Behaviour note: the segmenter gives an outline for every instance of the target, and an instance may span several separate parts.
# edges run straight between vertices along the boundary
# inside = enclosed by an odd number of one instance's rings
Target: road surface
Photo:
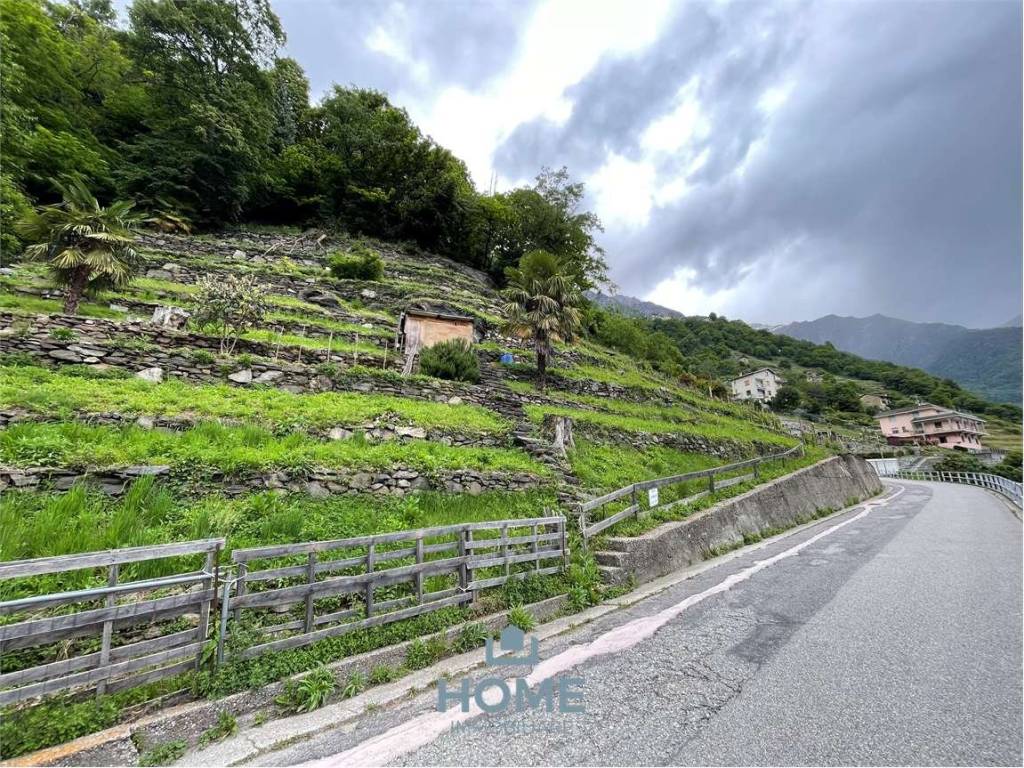
[[[896,497],[828,520],[699,574],[641,602],[543,643],[538,667],[500,674],[531,674],[531,683],[550,675],[580,677],[584,712],[550,713],[545,708],[462,715],[436,712],[436,691],[427,691],[396,708],[369,713],[354,727],[334,729],[255,760],[260,766],[314,762],[319,766],[400,765],[973,764],[1022,765],[1022,527],[1005,503],[984,490],[961,486],[900,481],[887,484]],[[474,673],[472,683],[496,673],[489,669]]]

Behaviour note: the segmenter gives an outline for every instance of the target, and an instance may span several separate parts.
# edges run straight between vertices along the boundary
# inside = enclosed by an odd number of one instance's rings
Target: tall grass
[[[364,469],[383,469],[397,465],[411,466],[422,471],[461,470],[527,472],[544,476],[550,471],[520,450],[482,447],[457,447],[421,440],[369,444],[357,437],[346,441],[320,442],[298,432],[279,436],[254,425],[230,427],[208,422],[180,432],[141,429],[135,426],[114,427],[88,425],[76,422],[18,423],[0,432],[0,461],[10,466],[63,466],[75,468],[103,468],[142,464],[167,464],[178,474],[204,475],[210,471],[230,473],[246,470],[299,469],[316,467]]]
[[[425,428],[441,428],[460,434],[502,434],[510,428],[510,423],[492,411],[472,404],[452,405],[385,395],[331,392],[299,395],[275,388],[242,389],[225,385],[193,385],[177,380],[154,384],[134,378],[113,381],[85,378],[42,368],[26,366],[0,368],[0,407],[28,409],[36,413],[67,418],[82,414],[117,412],[134,415],[177,416],[188,414],[197,419],[230,419],[256,422],[273,427],[305,427],[358,426],[382,417]]]
[[[652,413],[651,417],[550,405],[525,405],[524,409],[531,420],[540,423],[546,415],[552,414],[569,417],[577,421],[609,429],[635,433],[692,435],[717,440],[732,440],[748,444],[754,441],[788,447],[796,444],[795,439],[770,432],[752,423],[709,414],[690,421],[678,420],[667,420],[659,417],[656,407],[644,408]]]

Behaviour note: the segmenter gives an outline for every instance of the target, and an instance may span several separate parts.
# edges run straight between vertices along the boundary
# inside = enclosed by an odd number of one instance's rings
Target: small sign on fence
[[[657,506],[659,502],[659,489],[655,487],[648,490],[648,507],[653,508]]]

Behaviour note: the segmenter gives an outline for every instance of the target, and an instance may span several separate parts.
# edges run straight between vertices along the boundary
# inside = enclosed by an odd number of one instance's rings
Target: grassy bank
[[[386,395],[329,392],[314,394],[295,394],[276,388],[242,388],[225,385],[191,385],[174,379],[155,384],[135,378],[113,379],[94,379],[31,366],[0,368],[0,408],[23,408],[38,414],[67,419],[75,415],[117,412],[124,414],[172,417],[187,416],[194,419],[230,419],[255,422],[274,428],[323,428],[358,425],[380,418],[410,425],[462,434],[503,434],[511,428],[509,422],[486,408],[469,404],[452,405]]]

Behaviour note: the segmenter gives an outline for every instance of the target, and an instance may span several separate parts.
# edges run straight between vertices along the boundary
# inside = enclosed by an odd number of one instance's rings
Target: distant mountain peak
[[[957,325],[935,322],[921,323],[875,314],[868,317],[847,317],[832,314],[810,321],[796,322],[772,328],[773,332],[820,344],[830,342],[838,349],[869,359],[883,360],[919,368],[935,375],[952,379],[964,387],[995,401],[1004,402],[1019,402],[1021,397],[1021,338],[1020,319],[1016,318],[1002,327],[976,330]]]
[[[659,317],[680,318],[685,317],[684,313],[651,302],[620,294],[611,295],[598,291],[588,291],[586,297],[600,306],[615,309],[625,315],[637,317]]]

